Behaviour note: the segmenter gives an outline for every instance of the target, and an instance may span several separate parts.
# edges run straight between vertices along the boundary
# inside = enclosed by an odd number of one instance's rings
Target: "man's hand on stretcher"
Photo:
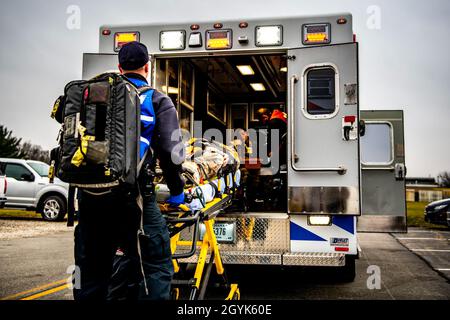
[[[184,192],[183,192],[178,195],[170,195],[170,196],[166,201],[169,205],[173,207],[177,207],[180,205],[185,203],[185,196]]]
[[[181,194],[177,195],[172,195],[168,198],[164,204],[160,204],[160,209],[163,211],[173,211],[174,209],[178,209],[184,211],[190,211],[189,207],[186,206],[185,201],[185,194],[183,191]]]

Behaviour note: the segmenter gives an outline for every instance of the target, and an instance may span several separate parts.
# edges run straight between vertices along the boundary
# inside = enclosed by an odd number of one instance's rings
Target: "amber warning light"
[[[325,44],[330,43],[330,25],[326,23],[324,24],[318,24],[304,25],[303,28],[303,44],[307,45],[308,44]]]
[[[218,49],[230,49],[232,45],[231,40],[231,30],[209,30],[206,35],[207,39],[206,44],[207,44],[206,48],[211,50]]]
[[[137,32],[117,32],[119,33],[115,33],[114,41],[114,45],[115,51],[119,51],[121,47],[127,43],[135,41],[139,41],[139,33]]]

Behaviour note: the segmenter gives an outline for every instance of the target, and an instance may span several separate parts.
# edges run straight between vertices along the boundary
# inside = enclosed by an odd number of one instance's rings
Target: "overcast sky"
[[[362,109],[403,109],[405,113],[406,158],[409,176],[434,176],[442,170],[450,170],[450,54],[449,50],[450,14],[450,0],[411,1],[387,0],[331,0],[327,1],[313,0],[250,0],[205,0],[105,1],[50,0],[34,1],[15,0],[0,2],[0,46],[0,123],[13,130],[15,135],[49,149],[54,146],[59,125],[48,117],[55,98],[60,95],[66,82],[81,77],[82,52],[98,52],[98,27],[103,24],[164,23],[233,20],[243,20],[252,18],[315,15],[350,11],[353,15],[353,27],[360,44],[359,58],[360,64],[360,103]],[[66,26],[69,15],[66,10],[72,5],[79,6],[81,19],[80,29],[71,30]],[[379,8],[381,20],[372,20]]]

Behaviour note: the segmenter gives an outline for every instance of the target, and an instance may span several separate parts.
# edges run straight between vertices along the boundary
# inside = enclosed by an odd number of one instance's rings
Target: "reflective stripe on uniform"
[[[146,144],[146,145],[150,145],[150,141],[147,139],[141,136],[140,139],[140,141]]]
[[[141,121],[152,122],[154,121],[154,117],[150,116],[142,115],[140,117]]]

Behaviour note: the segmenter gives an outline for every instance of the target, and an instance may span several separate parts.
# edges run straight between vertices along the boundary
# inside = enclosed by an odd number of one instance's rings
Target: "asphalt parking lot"
[[[450,300],[450,282],[448,278],[450,267],[450,231],[437,231],[411,228],[407,234],[359,233],[361,256],[357,263],[357,277],[353,283],[340,283],[334,276],[333,269],[325,268],[292,268],[241,266],[228,267],[228,274],[240,283],[242,299],[409,299],[429,299]],[[27,221],[16,222],[15,229],[20,228],[21,232],[6,237],[7,229],[0,228],[0,299],[17,299],[68,300],[72,299],[71,291],[66,287],[67,270],[73,263],[73,228],[68,228],[62,223],[58,226],[47,224],[48,230],[38,234],[27,232],[27,228],[32,229]],[[380,288],[369,289],[367,283],[373,266],[379,267],[381,280]],[[19,223],[25,223],[21,228]]]
[[[438,230],[440,231],[415,228],[409,228],[408,234],[395,234],[396,239],[409,250],[415,253],[420,257],[436,271],[448,280],[450,281],[450,230],[448,231]]]

